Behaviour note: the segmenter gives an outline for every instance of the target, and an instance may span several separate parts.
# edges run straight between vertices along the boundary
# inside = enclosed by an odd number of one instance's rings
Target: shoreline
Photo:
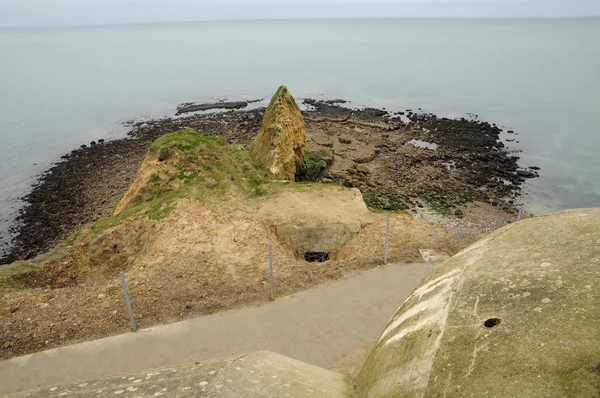
[[[371,204],[385,202],[383,208],[395,201],[416,211],[422,203],[413,202],[411,198],[428,197],[426,205],[442,211],[455,209],[471,201],[484,200],[513,212],[525,178],[536,177],[538,168],[519,168],[517,151],[506,149],[499,136],[502,129],[477,119],[475,114],[472,120],[439,118],[433,114],[410,110],[393,112],[376,108],[355,109],[345,106],[345,100],[325,100],[303,99],[308,110],[303,112],[309,135],[343,133],[356,143],[356,151],[342,159],[345,166],[325,178],[337,179],[360,189],[366,200],[373,199]],[[105,142],[99,141],[72,151],[46,171],[23,199],[25,205],[10,229],[16,235],[9,248],[0,258],[0,264],[29,259],[46,252],[82,226],[110,215],[132,182],[151,142],[162,135],[186,127],[191,127],[242,145],[249,145],[261,126],[263,108],[248,109],[233,101],[214,104],[181,104],[174,112],[179,112],[184,105],[213,111],[126,123],[129,130],[127,137]],[[453,198],[453,185],[472,192],[464,198]],[[435,150],[422,144],[436,144]],[[360,154],[366,147],[368,153]],[[415,170],[424,175],[414,175]],[[375,169],[372,173],[365,166]]]

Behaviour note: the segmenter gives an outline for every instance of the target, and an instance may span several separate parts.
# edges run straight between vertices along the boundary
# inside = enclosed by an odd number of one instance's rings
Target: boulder
[[[285,86],[281,86],[275,94],[265,112],[261,129],[250,147],[251,154],[256,162],[269,169],[276,179],[294,181],[297,169],[304,165],[304,160],[306,140],[306,134],[304,121],[301,112],[294,99]]]
[[[537,176],[534,172],[526,170],[518,170],[517,173],[518,176],[525,178],[534,178]]]

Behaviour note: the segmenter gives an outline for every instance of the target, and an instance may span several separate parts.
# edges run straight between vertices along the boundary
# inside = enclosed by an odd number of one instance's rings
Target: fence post
[[[123,272],[121,272],[120,275],[121,282],[123,287],[125,298],[129,313],[132,326],[132,330],[135,332],[137,328],[133,313],[129,295],[128,291]]]
[[[387,264],[388,257],[389,237],[390,217],[390,213],[387,213],[386,220],[386,235],[385,239],[384,258],[384,264]]]
[[[268,243],[269,258],[270,278],[270,288],[271,300],[275,299],[274,283],[273,270],[273,261],[272,248],[272,244]]]
[[[519,209],[519,212],[517,218],[517,222],[520,221],[523,213],[523,209]]]

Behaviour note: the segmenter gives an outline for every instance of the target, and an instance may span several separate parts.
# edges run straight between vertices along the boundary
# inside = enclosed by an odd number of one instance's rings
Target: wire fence
[[[338,250],[360,231],[360,224],[352,225],[339,223],[324,227],[308,228],[298,228],[292,233],[287,235],[287,243],[296,248],[296,252],[308,262],[325,262],[331,260],[331,254]],[[434,232],[425,237],[420,246],[419,255],[412,250],[394,248],[390,250],[390,241],[393,237],[390,231],[392,221],[389,212],[386,216],[386,223],[384,232],[385,236],[385,244],[381,249],[382,263],[387,264],[389,260],[400,258],[406,259],[412,256],[423,256],[424,261],[428,261],[423,252],[431,251],[433,258],[439,260],[443,259],[442,253],[435,252],[445,248],[441,243],[447,235]],[[458,247],[463,247],[472,241],[474,234],[473,228],[464,226],[456,226],[452,228],[454,239]],[[270,298],[275,301],[275,285],[273,273],[275,265],[273,261],[273,245],[268,242],[265,254],[269,264]],[[122,272],[120,277],[132,329],[135,333],[137,327],[131,301],[124,275]],[[521,221],[526,213],[520,210],[516,216],[517,222]],[[420,214],[435,214],[439,217],[439,213],[431,212],[420,212]]]

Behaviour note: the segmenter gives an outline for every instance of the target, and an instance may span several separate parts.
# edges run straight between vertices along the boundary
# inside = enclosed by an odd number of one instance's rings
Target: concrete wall
[[[329,252],[333,253],[337,252],[355,235],[360,232],[361,225],[359,221],[347,223],[333,223],[310,227],[286,224],[277,226],[276,230],[278,238],[288,244],[298,255],[302,255],[306,252]]]
[[[257,352],[251,354],[201,362],[185,366],[158,369],[127,374],[102,380],[54,386],[13,395],[14,398],[21,397],[41,398],[58,397],[193,397],[217,397],[228,398],[251,397],[308,397],[330,397],[351,398],[356,396],[350,377],[342,375],[277,354],[268,352]]]
[[[565,212],[530,219],[509,225],[493,233],[440,265],[404,303],[390,321],[356,380],[360,395],[371,397],[493,397],[596,397],[600,395],[600,208]]]

